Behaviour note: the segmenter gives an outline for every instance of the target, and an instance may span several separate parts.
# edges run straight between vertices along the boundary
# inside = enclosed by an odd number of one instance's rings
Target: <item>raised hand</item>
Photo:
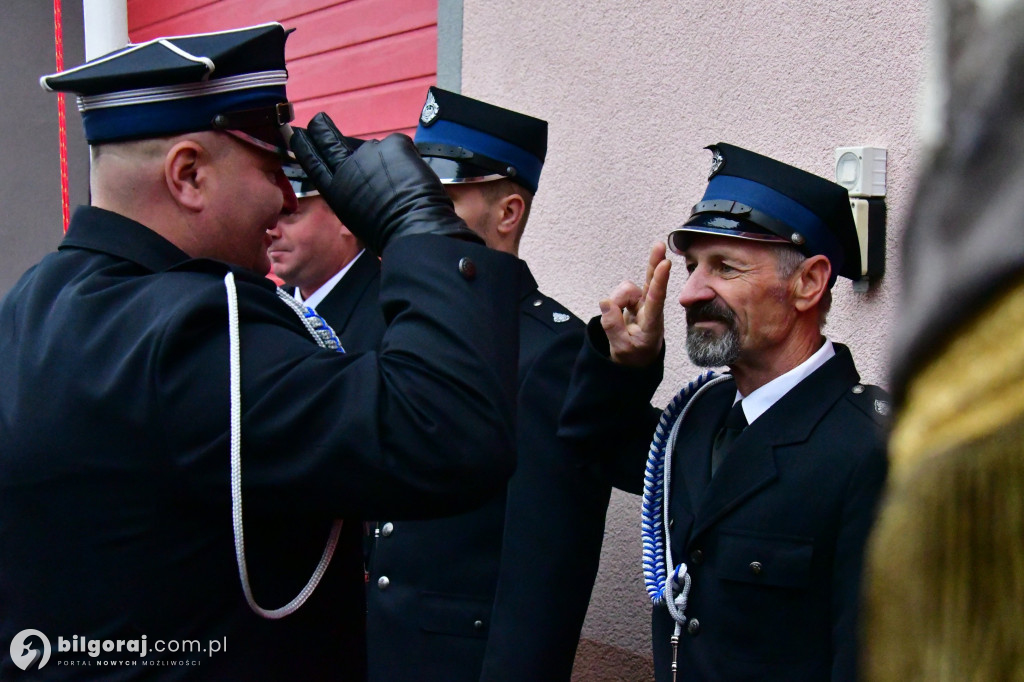
[[[380,254],[391,240],[413,234],[437,234],[482,242],[455,213],[451,202],[436,175],[423,161],[408,136],[393,134],[382,140],[361,140],[342,135],[328,116],[322,112],[314,116],[306,130],[296,128],[290,142],[297,159],[329,205],[345,225],[375,253]]]
[[[605,299],[600,301],[601,323],[609,342],[611,358],[614,362],[625,365],[641,367],[648,366],[658,358],[664,343],[664,306],[671,266],[671,262],[666,257],[665,243],[658,242],[653,245],[649,257],[645,282],[642,289],[632,282],[624,281]]]

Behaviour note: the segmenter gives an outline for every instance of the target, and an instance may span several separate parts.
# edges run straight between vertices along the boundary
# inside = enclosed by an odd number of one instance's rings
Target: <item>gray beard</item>
[[[689,326],[687,331],[686,346],[687,352],[691,362],[700,367],[720,367],[729,365],[737,359],[740,349],[739,339],[733,327],[729,327],[718,337],[712,330],[708,329]]]

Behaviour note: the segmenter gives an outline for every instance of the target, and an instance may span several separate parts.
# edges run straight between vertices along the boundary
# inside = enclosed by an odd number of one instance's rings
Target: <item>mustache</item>
[[[731,327],[735,320],[735,315],[731,309],[717,299],[699,302],[685,309],[687,326],[692,326],[699,322],[721,322]]]

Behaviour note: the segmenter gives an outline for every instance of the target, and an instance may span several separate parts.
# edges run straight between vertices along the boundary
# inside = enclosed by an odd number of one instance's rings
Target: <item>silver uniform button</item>
[[[859,384],[856,385],[851,388],[852,392],[856,394],[860,394],[864,392],[865,388],[863,385]]]
[[[762,570],[762,565],[759,561],[754,561],[749,564],[749,568],[754,575],[759,575]]]
[[[474,629],[478,631],[483,629],[484,624],[482,620],[476,620],[473,625]]]
[[[700,630],[700,623],[695,617],[689,620],[686,630],[688,634],[692,636],[696,636]]]
[[[394,530],[394,525],[390,522],[386,522],[381,528],[380,532],[383,537],[390,537]]]
[[[380,590],[385,590],[390,586],[390,581],[387,576],[383,576],[378,579],[377,583]]]
[[[533,303],[533,307],[538,307],[542,305],[543,303],[542,299],[536,299]]]

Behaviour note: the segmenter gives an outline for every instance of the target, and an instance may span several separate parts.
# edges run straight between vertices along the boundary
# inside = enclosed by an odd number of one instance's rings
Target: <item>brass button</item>
[[[749,567],[751,571],[754,575],[759,575],[762,570],[762,565],[759,561],[755,561],[750,563]]]
[[[458,268],[462,276],[467,280],[471,280],[475,278],[476,274],[476,265],[469,257],[463,257],[459,262]]]
[[[703,563],[704,557],[702,550],[698,549],[691,552],[690,557],[693,564],[698,566]]]
[[[380,590],[385,590],[390,586],[390,581],[387,576],[383,576],[378,579],[377,583]]]
[[[381,535],[384,537],[389,537],[393,533],[394,529],[394,525],[390,522],[386,522],[381,528]]]
[[[700,623],[695,617],[689,620],[687,627],[687,633],[692,636],[696,636],[700,630]]]

